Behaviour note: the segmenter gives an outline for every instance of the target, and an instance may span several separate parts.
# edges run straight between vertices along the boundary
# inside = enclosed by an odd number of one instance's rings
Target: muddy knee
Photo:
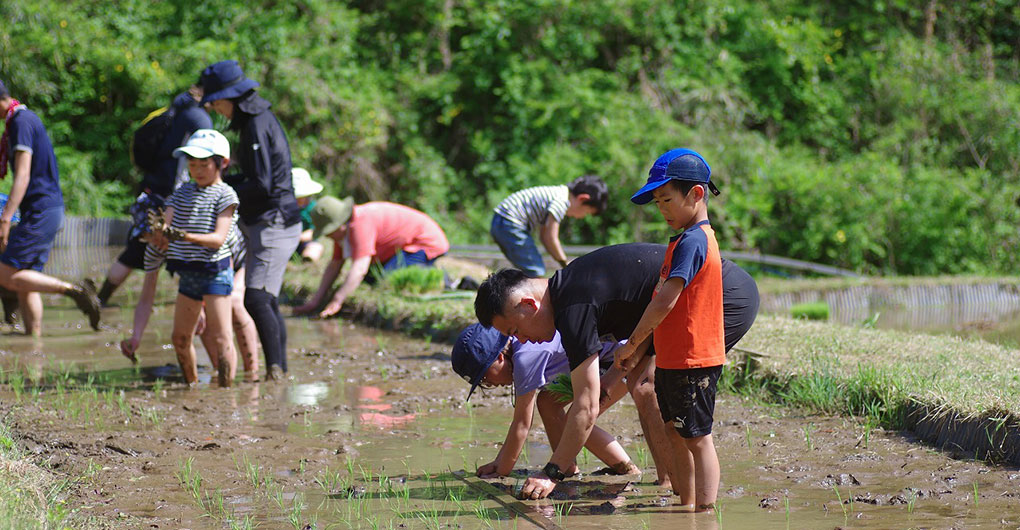
[[[193,339],[193,335],[186,333],[178,333],[174,332],[171,337],[171,341],[175,349],[179,351],[183,350],[187,350],[191,345]]]

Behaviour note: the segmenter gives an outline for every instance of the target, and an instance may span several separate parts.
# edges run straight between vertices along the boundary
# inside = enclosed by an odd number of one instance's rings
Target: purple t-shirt
[[[517,397],[525,395],[535,390],[543,387],[554,380],[561,374],[570,373],[570,367],[565,350],[561,344],[559,331],[551,341],[543,343],[522,343],[511,337],[511,347],[513,367],[514,392]],[[601,362],[612,362],[615,350],[627,340],[619,342],[603,342],[601,351],[599,355]]]

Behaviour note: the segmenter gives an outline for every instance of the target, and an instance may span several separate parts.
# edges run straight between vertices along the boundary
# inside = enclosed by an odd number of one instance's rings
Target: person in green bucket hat
[[[338,313],[344,301],[365,279],[372,264],[380,265],[384,273],[408,266],[433,267],[435,260],[449,251],[449,242],[441,227],[427,214],[403,205],[387,202],[370,202],[358,205],[349,197],[343,199],[327,196],[318,200],[311,213],[314,226],[313,240],[325,235],[333,240],[333,255],[323,274],[318,290],[306,303],[293,309],[296,314],[309,314],[322,307],[317,316],[325,318]],[[348,257],[352,260],[351,267],[341,286],[330,300],[326,298]]]

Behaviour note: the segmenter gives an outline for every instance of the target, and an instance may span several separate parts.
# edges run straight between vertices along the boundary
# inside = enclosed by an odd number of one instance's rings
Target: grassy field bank
[[[78,517],[66,501],[76,483],[86,477],[71,477],[37,466],[19,447],[14,435],[5,423],[0,423],[0,529],[10,529],[14,530],[54,528],[100,528],[96,522]]]

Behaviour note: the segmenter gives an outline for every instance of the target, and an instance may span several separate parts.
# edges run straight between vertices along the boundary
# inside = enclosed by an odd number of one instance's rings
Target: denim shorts
[[[19,270],[29,269],[41,272],[48,259],[56,234],[59,230],[64,218],[64,206],[37,211],[24,213],[20,222],[11,229],[6,249],[0,256],[0,262]]]
[[[196,301],[202,301],[205,295],[231,295],[233,287],[234,272],[230,267],[217,273],[212,273],[189,271],[179,271],[179,293]]]
[[[527,229],[516,224],[499,214],[494,214],[490,229],[490,233],[502,252],[511,263],[530,277],[543,277],[546,271],[542,256],[531,235]]]

